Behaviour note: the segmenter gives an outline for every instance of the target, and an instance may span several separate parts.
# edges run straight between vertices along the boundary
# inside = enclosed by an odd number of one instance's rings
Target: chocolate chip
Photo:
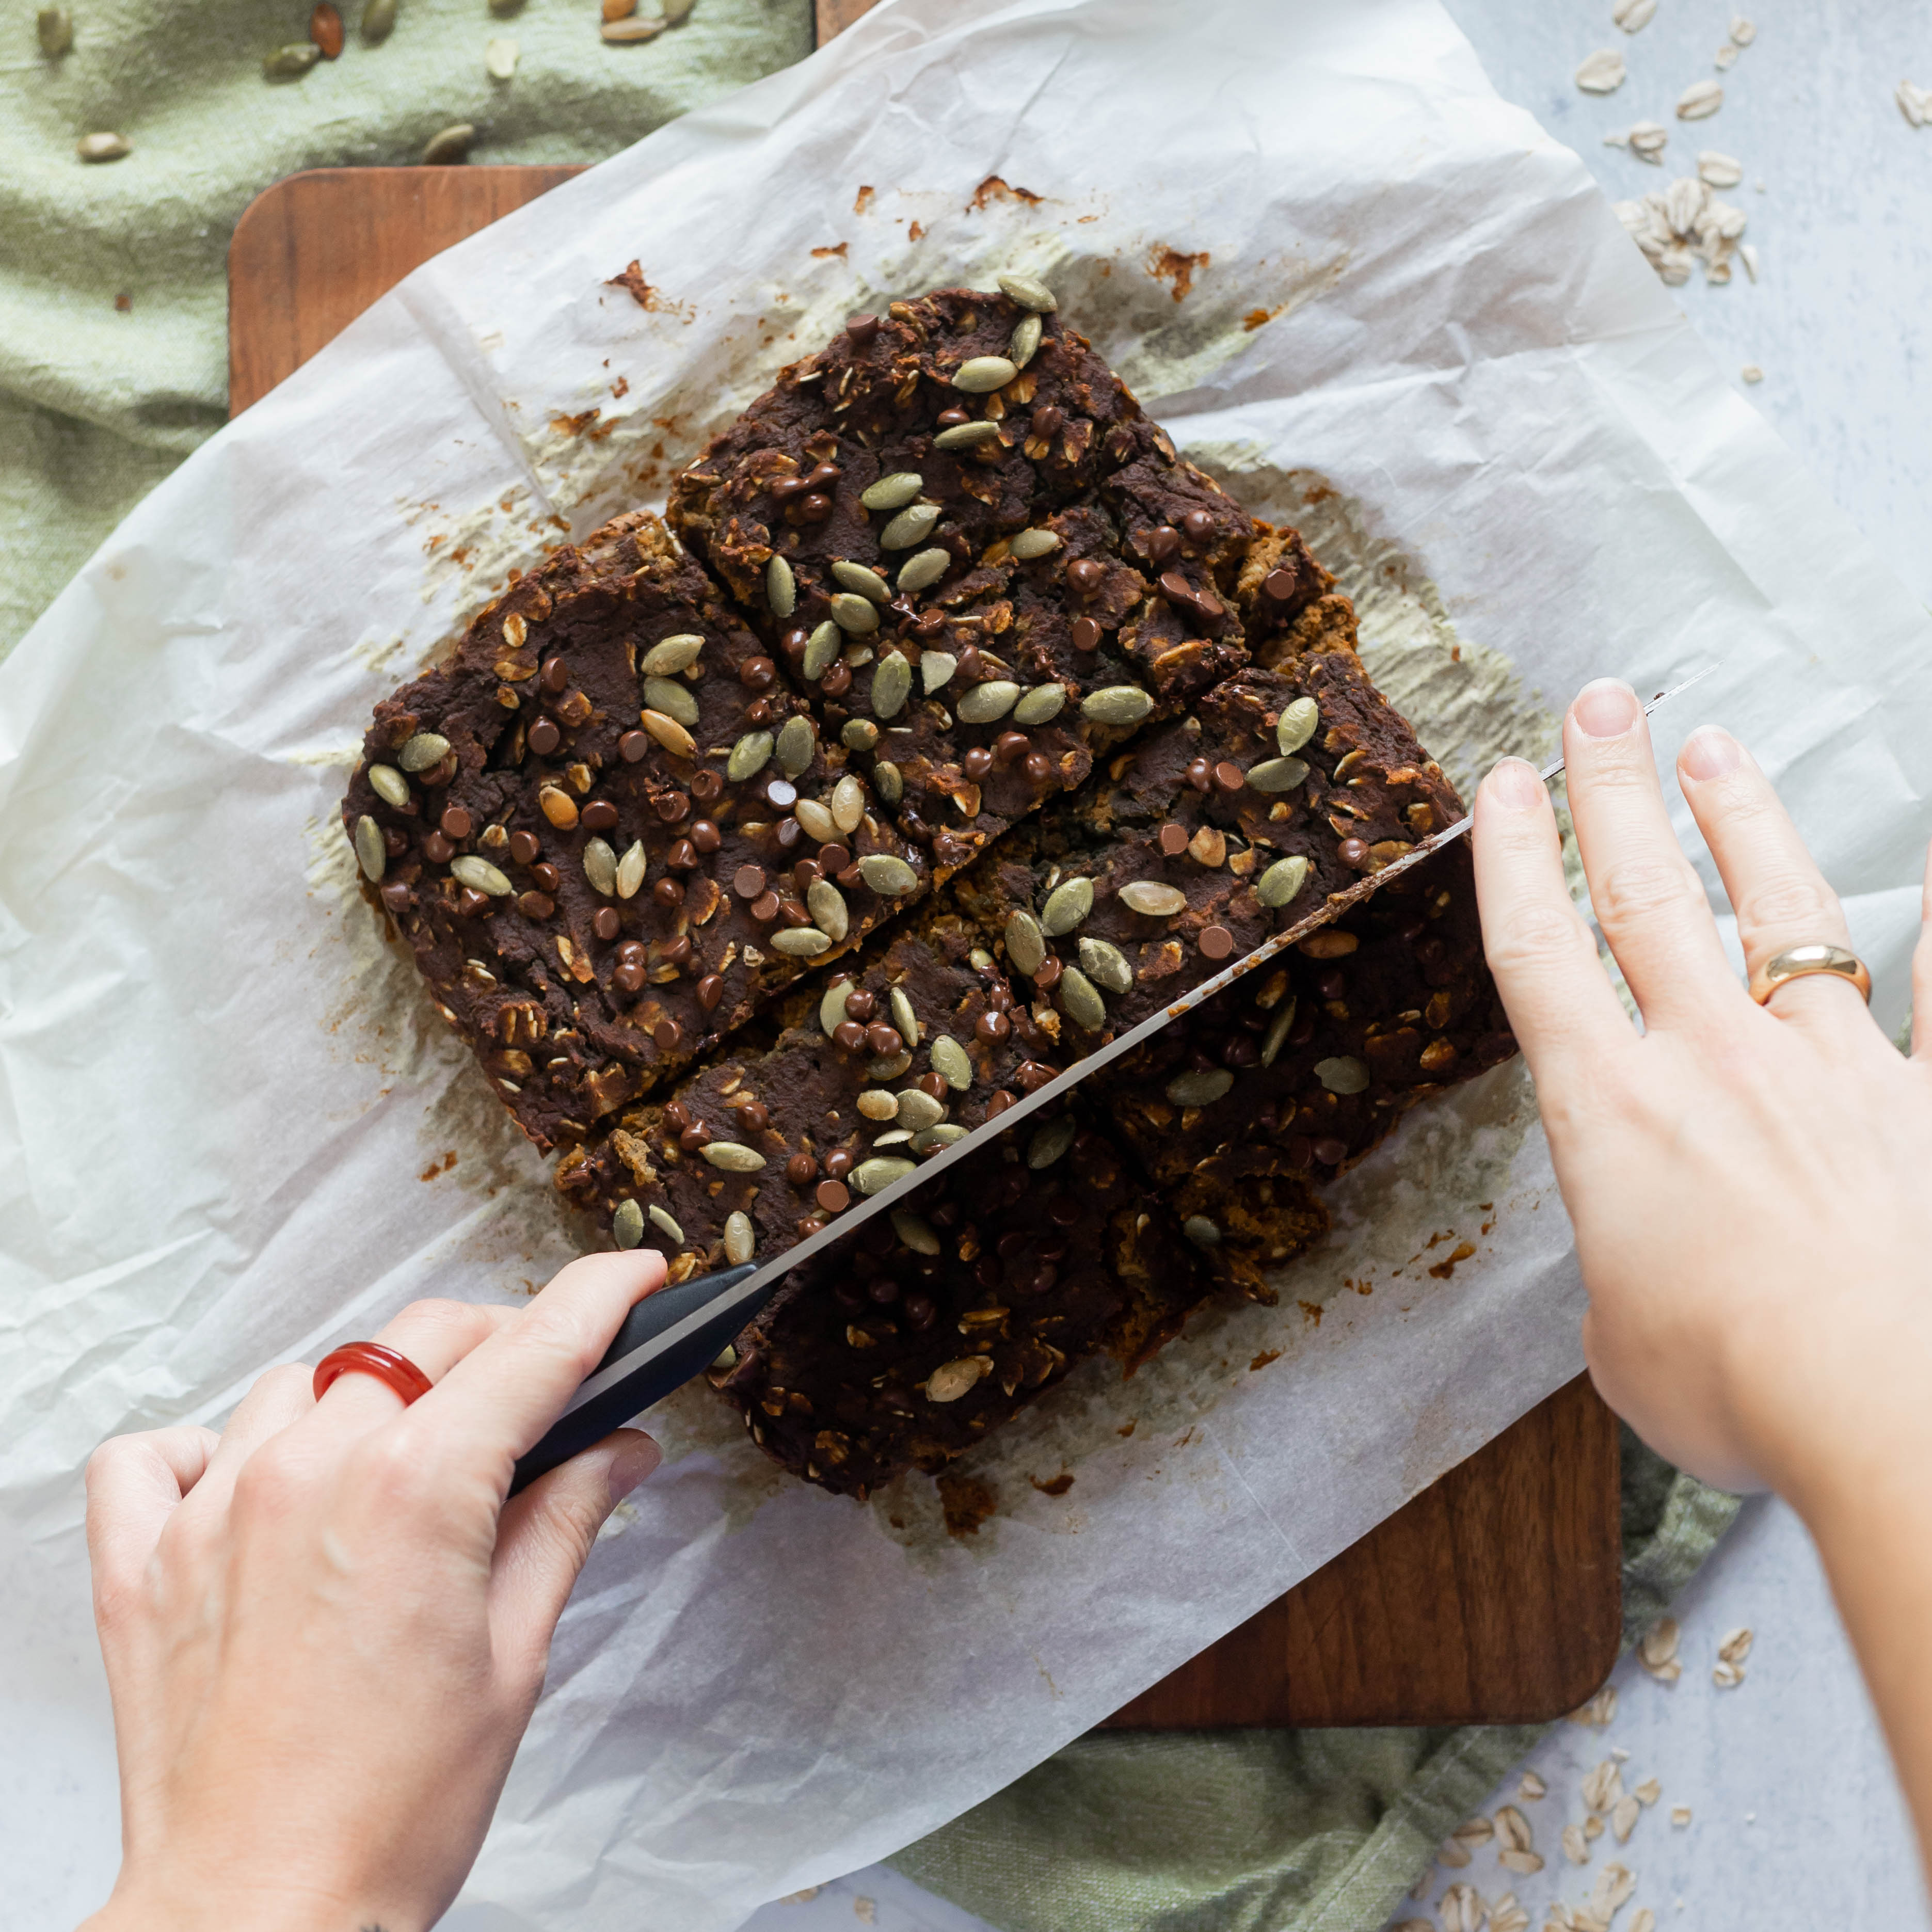
[[[986,1118],[990,1120],[1017,1104],[1017,1096],[1004,1090],[995,1090],[988,1095]]]
[[[724,982],[722,975],[710,973],[699,980],[696,990],[700,1006],[706,1013],[715,1010],[722,1000],[724,989]]]
[[[580,823],[586,830],[598,832],[608,830],[616,826],[619,817],[616,806],[608,800],[598,800],[586,804],[580,812]]]
[[[490,908],[492,902],[489,896],[466,886],[458,896],[457,910],[459,915],[466,917],[477,917],[486,913]]]
[[[806,495],[788,510],[785,520],[796,526],[818,524],[829,519],[833,508],[831,496],[814,490]]]
[[[692,796],[701,805],[708,805],[714,802],[722,796],[724,784],[723,776],[710,769],[697,772],[692,782],[690,788]]]
[[[948,1084],[944,1075],[934,1071],[920,1077],[915,1084],[920,1090],[935,1100],[943,1102],[946,1101],[949,1090]]]
[[[773,659],[763,656],[755,656],[744,661],[738,668],[737,676],[742,686],[754,692],[762,692],[770,689],[776,681],[776,668]]]
[[[842,1180],[850,1173],[855,1163],[855,1156],[850,1150],[835,1148],[824,1156],[823,1163],[826,1172],[832,1179]]]
[[[976,1036],[982,1040],[996,1043],[1006,1039],[1011,1032],[1011,1023],[1004,1012],[989,1011],[982,1014],[976,1022],[975,1030]]]
[[[765,789],[767,804],[779,812],[788,812],[796,803],[798,795],[796,788],[788,779],[777,778],[770,781]]]
[[[660,878],[653,886],[653,898],[658,904],[668,909],[674,909],[682,904],[686,893],[681,882],[669,878]]]
[[[540,684],[544,690],[553,694],[561,693],[568,687],[569,675],[567,663],[562,657],[554,656],[543,662],[539,680]]]
[[[990,775],[994,766],[993,753],[984,746],[973,746],[966,752],[962,762],[964,774],[968,780],[976,784],[982,782]]]
[[[818,1171],[817,1162],[811,1154],[802,1152],[791,1156],[788,1162],[785,1172],[788,1180],[794,1189],[802,1189],[811,1184],[816,1178]]]
[[[978,681],[982,670],[982,656],[976,645],[969,643],[963,645],[957,655],[956,675],[963,683]]]
[[[661,820],[668,825],[681,822],[688,814],[692,806],[690,799],[682,791],[671,790],[657,794],[651,800],[652,809]]]
[[[758,896],[751,904],[750,910],[752,917],[761,923],[769,923],[778,918],[780,904],[779,896],[776,891],[767,890]]]
[[[541,850],[540,842],[535,835],[526,830],[520,830],[511,834],[508,843],[509,854],[516,862],[526,866],[532,864],[538,857]]]
[[[1146,533],[1142,542],[1142,548],[1150,560],[1157,564],[1164,562],[1180,553],[1182,541],[1179,532],[1171,526],[1163,524],[1154,527]]]
[[[794,818],[788,817],[778,820],[775,835],[780,848],[788,851],[797,844],[802,834],[802,830]]]
[[[1082,1216],[1078,1200],[1071,1195],[1062,1193],[1055,1196],[1048,1204],[1048,1216],[1058,1227],[1070,1227],[1076,1224]]]
[[[904,1049],[904,1043],[902,1036],[895,1027],[884,1021],[874,1021],[866,1028],[866,1044],[875,1057],[884,1058],[895,1056]]]
[[[802,898],[808,897],[812,886],[819,882],[824,875],[824,869],[817,860],[802,858],[797,861],[790,870],[795,896]]]
[[[696,868],[699,862],[696,848],[688,838],[680,838],[674,842],[665,854],[665,863],[668,867],[678,870],[690,870]]]
[[[529,729],[526,741],[530,751],[541,756],[548,756],[556,751],[561,742],[562,734],[559,727],[549,718],[540,717],[533,722]]]
[[[620,917],[615,908],[601,907],[593,916],[592,927],[597,938],[607,942],[616,940],[621,930]]]
[[[844,1009],[847,1018],[862,1024],[870,1021],[877,1009],[876,995],[868,991],[860,988],[847,994]]]
[[[1042,960],[1033,976],[1034,984],[1040,992],[1049,992],[1059,983],[1064,972],[1063,963],[1058,956],[1049,953]]]
[[[714,1138],[710,1130],[700,1122],[694,1122],[683,1127],[679,1136],[679,1145],[683,1152],[697,1154]]]
[[[852,672],[850,666],[842,660],[832,663],[820,681],[820,689],[828,698],[836,698],[842,696],[850,688],[852,681]]]
[[[473,820],[469,811],[460,806],[452,805],[446,808],[439,820],[440,830],[451,839],[460,841],[470,838],[473,830]]]
[[[995,762],[1001,766],[1010,766],[1017,759],[1023,757],[1030,747],[1030,741],[1024,733],[1017,730],[1000,733],[994,741],[994,751]]]
[[[1276,603],[1286,604],[1294,598],[1300,588],[1300,573],[1294,568],[1278,566],[1268,574],[1261,586],[1264,595]]]
[[[1343,866],[1352,869],[1360,870],[1366,868],[1369,857],[1369,848],[1366,842],[1357,836],[1342,840],[1337,849],[1337,857]]]
[[[1234,946],[1234,936],[1226,928],[1215,924],[1205,928],[1199,935],[1198,944],[1200,952],[1210,960],[1219,962],[1232,956]]]
[[[1170,822],[1162,825],[1159,835],[1159,842],[1162,852],[1169,856],[1178,856],[1187,850],[1190,836],[1183,826]]]
[[[755,899],[764,891],[766,883],[766,874],[763,868],[749,863],[738,867],[733,877],[733,890],[739,896],[747,900]]]
[[[1213,777],[1215,784],[1222,791],[1230,794],[1239,793],[1246,784],[1245,776],[1240,767],[1230,761],[1223,760],[1216,764],[1213,768]]]
[[[808,474],[806,481],[814,490],[826,490],[836,486],[842,475],[841,469],[836,464],[824,462],[818,464]]]
[[[950,868],[962,865],[972,856],[976,848],[973,844],[950,832],[939,831],[934,833],[931,844],[934,861],[941,866]]]
[[[874,314],[862,312],[849,316],[847,323],[847,334],[854,347],[863,347],[870,344],[878,335],[880,327],[879,318]]]
[[[844,845],[836,843],[827,843],[819,848],[816,862],[824,874],[835,874],[844,869],[850,862],[850,854]]]
[[[1030,752],[1024,760],[1023,769],[1028,778],[1036,784],[1042,784],[1052,776],[1054,768],[1052,759],[1043,752]]]
[[[532,874],[538,887],[547,894],[554,896],[560,889],[561,874],[557,866],[546,862],[536,864],[531,867]]]
[[[616,956],[620,963],[633,963],[640,965],[644,964],[646,957],[646,949],[641,941],[634,938],[622,941],[616,949]]]
[[[1051,438],[1063,428],[1066,420],[1064,411],[1056,405],[1048,404],[1034,410],[1030,416],[1029,427],[1031,433],[1042,438]]]
[[[408,882],[400,879],[392,879],[386,882],[380,889],[380,896],[385,905],[391,913],[399,916],[410,908],[414,901],[414,890]]]
[[[553,916],[555,910],[554,900],[540,891],[530,890],[519,895],[517,902],[518,909],[525,916],[535,920],[546,920]]]
[[[794,929],[799,929],[814,924],[812,916],[806,906],[794,897],[781,899],[779,908],[780,916],[787,926]]]
[[[937,426],[942,430],[961,426],[973,420],[970,411],[961,407],[952,406],[941,411],[937,418]]]
[[[866,1045],[866,1028],[856,1021],[847,1020],[842,1022],[835,1028],[832,1036],[835,1042],[844,1050],[855,1052],[864,1049]]]
[[[1216,532],[1216,520],[1211,513],[1202,509],[1197,509],[1185,513],[1181,520],[1180,528],[1187,542],[1197,547],[1205,547],[1211,542]]]
[[[645,983],[646,969],[642,962],[624,961],[619,963],[613,974],[614,981],[617,988],[625,993],[634,994],[640,991]]]
[[[662,956],[668,964],[680,968],[689,960],[692,950],[692,941],[687,934],[678,934],[664,944]]]
[[[1186,768],[1186,775],[1189,784],[1198,791],[1205,793],[1211,788],[1213,780],[1213,768],[1210,761],[1204,758],[1198,757],[1190,761]]]
[[[1322,1164],[1332,1166],[1339,1165],[1346,1156],[1348,1150],[1346,1143],[1339,1138],[1325,1138],[1312,1143],[1312,1152],[1314,1160]]]
[[[931,1327],[936,1317],[936,1306],[927,1295],[916,1292],[906,1298],[903,1305],[903,1312],[908,1323],[914,1330],[922,1332]]]
[[[1068,564],[1066,573],[1067,581],[1073,590],[1083,595],[1089,594],[1098,590],[1104,582],[1106,573],[1105,566],[1097,560],[1081,559]]]
[[[659,1052],[668,1054],[676,1051],[683,1040],[683,1029],[676,1019],[667,1017],[659,1020],[652,1029],[652,1037]]]
[[[384,829],[382,834],[386,854],[388,858],[400,858],[407,851],[409,842],[407,835],[399,828],[392,826]]]
[[[839,1180],[829,1178],[819,1183],[815,1190],[814,1197],[818,1207],[828,1213],[835,1214],[842,1210],[849,1204],[850,1197],[848,1187]]]
[[[422,838],[422,847],[424,856],[433,864],[447,864],[454,856],[455,848],[450,839],[439,830],[428,832]]]
[[[1085,653],[1098,650],[1103,635],[1101,625],[1092,617],[1082,616],[1075,620],[1071,627],[1072,641],[1076,649]]]
[[[760,1132],[770,1125],[770,1110],[762,1102],[753,1098],[734,1107],[742,1126],[752,1132]]]
[[[1029,1060],[1022,1064],[1013,1076],[1015,1082],[1024,1093],[1030,1094],[1046,1084],[1054,1077],[1054,1070],[1044,1064]]]

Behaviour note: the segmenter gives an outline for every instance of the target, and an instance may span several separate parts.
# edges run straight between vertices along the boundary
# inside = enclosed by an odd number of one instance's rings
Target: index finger
[[[1600,965],[1591,934],[1570,898],[1563,872],[1561,841],[1548,794],[1536,770],[1521,759],[1502,760],[1484,779],[1478,793],[1472,836],[1478,896],[1486,955],[1510,1021],[1544,1099],[1560,1091],[1564,1076],[1600,1057],[1628,1050],[1633,1029]]]

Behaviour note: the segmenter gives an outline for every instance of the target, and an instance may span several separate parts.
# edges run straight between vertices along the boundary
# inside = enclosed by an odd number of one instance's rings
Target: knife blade
[[[934,1176],[1052,1104],[1095,1072],[1124,1056],[1155,1034],[1368,898],[1390,879],[1420,865],[1468,833],[1473,820],[1468,814],[1374,873],[1325,899],[1321,905],[1174,1001],[1100,1047],[996,1117],[922,1162],[915,1170],[856,1203],[820,1230],[763,1262],[749,1262],[662,1288],[634,1306],[598,1366],[580,1387],[553,1427],[517,1462],[512,1494],[673,1391],[706,1366],[760,1310],[789,1273],[915,1192]],[[1654,696],[1643,707],[1646,716],[1705,678],[1716,666],[1709,664]],[[1546,784],[1564,770],[1561,756],[1543,766],[1538,776]]]

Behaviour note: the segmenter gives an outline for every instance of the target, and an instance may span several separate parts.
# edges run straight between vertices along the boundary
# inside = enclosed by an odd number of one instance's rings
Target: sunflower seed
[[[1020,561],[1033,561],[1061,548],[1062,538],[1050,530],[1033,528],[1018,532],[1009,541],[1009,554]]]
[[[939,433],[934,439],[934,448],[948,451],[973,448],[999,441],[1002,434],[999,424],[982,420],[952,426]]]
[[[37,14],[36,25],[39,46],[43,55],[50,59],[59,58],[70,50],[73,44],[73,28],[70,14],[64,8],[41,8]]]
[[[1133,912],[1151,917],[1170,917],[1185,911],[1188,903],[1184,892],[1174,886],[1152,881],[1136,880],[1122,887],[1118,896]]]
[[[1042,930],[1048,936],[1058,937],[1073,931],[1088,917],[1092,909],[1094,896],[1091,879],[1078,877],[1066,880],[1049,894],[1042,906],[1040,922]]]
[[[1177,1076],[1168,1083],[1165,1090],[1167,1099],[1175,1106],[1190,1108],[1210,1105],[1225,1096],[1234,1084],[1234,1074],[1226,1067],[1190,1070]]]
[[[361,17],[360,33],[365,44],[376,45],[386,40],[394,27],[398,10],[398,0],[370,0]]]
[[[821,845],[835,842],[837,829],[825,804],[818,801],[801,799],[795,802],[792,812],[795,818],[813,842]]]
[[[1022,307],[1036,312],[1050,313],[1057,309],[1057,300],[1051,290],[1040,280],[1019,272],[1010,271],[1000,272],[996,278],[998,287],[1010,298]]]
[[[396,769],[384,764],[370,766],[367,774],[372,789],[386,802],[399,809],[407,807],[412,795],[406,782]]]
[[[685,1238],[681,1226],[664,1207],[653,1203],[646,1210],[650,1221],[659,1231],[675,1243],[682,1246]]]
[[[674,718],[688,730],[695,729],[699,722],[699,709],[691,686],[680,680],[649,676],[643,680],[642,693],[645,704]]]
[[[1274,862],[1262,874],[1256,886],[1256,896],[1264,906],[1276,910],[1290,904],[1303,889],[1311,868],[1309,859],[1300,855],[1292,855]]]
[[[434,732],[418,732],[406,742],[398,754],[397,761],[403,772],[413,773],[436,766],[448,755],[451,748],[448,738]]]
[[[1028,1168],[1036,1172],[1054,1164],[1068,1150],[1076,1136],[1076,1124],[1071,1116],[1065,1116],[1045,1124],[1034,1136],[1027,1150],[1026,1161]]]
[[[908,1144],[913,1138],[911,1130],[896,1127],[875,1136],[872,1144],[874,1150]],[[890,1100],[892,1096],[887,1094],[886,1098]]]
[[[995,392],[1013,380],[1018,372],[1012,362],[1004,356],[988,356],[970,358],[961,364],[952,378],[952,387],[972,394]]]
[[[724,1230],[724,1246],[726,1259],[734,1265],[741,1265],[752,1259],[755,1247],[755,1232],[749,1216],[741,1210],[736,1210],[727,1216]]]
[[[941,1034],[934,1039],[929,1054],[934,1070],[940,1073],[952,1090],[964,1091],[972,1085],[974,1071],[970,1058],[962,1046],[950,1035]]]
[[[644,1214],[636,1200],[627,1198],[620,1202],[613,1214],[612,1233],[616,1247],[626,1250],[636,1247],[642,1240],[644,1226]]]
[[[1131,991],[1134,977],[1130,964],[1117,947],[1104,940],[1083,936],[1078,942],[1078,956],[1082,968],[1091,980],[1106,991],[1122,995]]]
[[[117,132],[98,132],[84,136],[76,144],[76,154],[84,163],[104,163],[122,158],[131,152],[131,144]]]
[[[1087,1030],[1097,1032],[1104,1029],[1108,1021],[1105,1003],[1098,989],[1084,973],[1073,967],[1065,968],[1059,984],[1062,1007],[1070,1017]]]
[[[1679,96],[1675,110],[1678,119],[1701,119],[1714,115],[1723,105],[1724,93],[1720,83],[1707,80],[1695,82]]]
[[[768,604],[774,615],[782,618],[790,616],[795,610],[796,595],[795,576],[789,563],[782,556],[774,554],[767,564],[766,574],[766,592]]]
[[[490,39],[486,44],[484,58],[487,73],[494,80],[506,82],[514,76],[519,58],[519,45],[514,39],[498,37]]]
[[[923,477],[917,472],[899,472],[880,477],[862,493],[859,502],[868,511],[899,511],[916,500],[923,486]]]
[[[646,653],[640,668],[642,673],[650,676],[668,676],[686,670],[698,661],[705,645],[704,638],[695,634],[675,634],[662,639]]]
[[[930,587],[944,577],[952,561],[950,554],[944,548],[935,547],[918,551],[901,567],[897,580],[897,588],[901,592],[913,593]]]
[[[889,990],[888,1004],[893,1024],[909,1048],[917,1047],[923,1032],[910,998],[902,987],[894,986]]]
[[[834,1034],[838,1026],[844,1021],[846,1000],[854,988],[854,982],[848,978],[841,978],[829,986],[821,996],[818,1013],[821,1029],[828,1038]]]
[[[861,1116],[868,1120],[881,1122],[897,1118],[898,1098],[884,1088],[863,1089],[858,1096],[855,1105]]]
[[[494,865],[477,856],[465,855],[456,857],[451,862],[451,874],[461,884],[490,896],[508,897],[513,890],[507,877]]]
[[[1047,722],[1064,710],[1067,694],[1066,688],[1056,682],[1035,686],[1024,692],[1014,707],[1013,716],[1016,723],[1028,727]]]
[[[927,650],[922,654],[920,667],[924,692],[928,695],[944,687],[954,675],[958,662],[953,655],[942,651]]]
[[[1308,776],[1309,766],[1299,758],[1285,757],[1264,761],[1250,769],[1246,776],[1247,784],[1254,789],[1265,793],[1280,793],[1292,790],[1302,784]]]
[[[695,745],[688,730],[675,719],[657,710],[646,706],[640,713],[641,724],[663,747],[676,756],[688,760],[694,756]]]
[[[1036,314],[1026,316],[1016,327],[1010,338],[1008,357],[1017,369],[1024,369],[1038,350],[1041,340],[1042,324],[1039,316]]]
[[[865,816],[866,790],[860,778],[848,773],[841,777],[835,786],[830,797],[830,811],[835,824],[839,832],[848,835],[854,832]]]
[[[773,950],[788,957],[814,958],[830,950],[833,941],[823,932],[812,926],[783,929],[773,934],[767,942]]]
[[[896,805],[901,801],[903,794],[903,779],[898,765],[886,760],[879,760],[874,764],[872,774],[874,786],[882,800],[889,805]]]
[[[442,130],[426,143],[419,158],[422,165],[446,165],[458,164],[465,160],[476,130],[471,124],[458,122]]]
[[[841,740],[848,748],[862,752],[872,750],[877,744],[880,734],[878,725],[868,718],[850,718],[842,727]]]
[[[848,910],[842,896],[830,880],[821,878],[812,883],[806,893],[806,906],[818,927],[836,944],[847,938],[849,926]]]
[[[984,1376],[992,1373],[994,1366],[989,1357],[969,1356],[940,1364],[931,1372],[923,1388],[928,1399],[934,1402],[950,1402],[968,1393]],[[909,1170],[912,1163],[903,1163]]]
[[[844,588],[876,604],[889,602],[892,594],[890,587],[878,572],[850,560],[839,560],[830,565],[832,575]],[[863,629],[876,628],[876,626],[856,627]]]
[[[1314,699],[1304,697],[1295,700],[1283,709],[1276,721],[1276,734],[1278,752],[1285,757],[1299,751],[1312,736],[1319,722],[1319,710]]]
[[[710,1165],[723,1171],[746,1173],[761,1171],[766,1165],[766,1157],[749,1146],[731,1141],[719,1140],[709,1142],[700,1150],[704,1159]]]
[[[944,1120],[946,1110],[943,1103],[916,1087],[904,1090],[897,1097],[897,1118],[900,1124],[917,1133],[938,1125]]]
[[[1297,999],[1291,995],[1273,1016],[1261,1048],[1261,1065],[1270,1067],[1278,1056],[1294,1024],[1298,1004]]]
[[[616,858],[612,847],[602,838],[593,836],[586,841],[581,855],[581,864],[586,878],[595,890],[607,897],[616,895]]]
[[[916,1169],[916,1162],[902,1157],[887,1156],[869,1159],[855,1167],[849,1177],[853,1191],[867,1196],[880,1191]]]
[[[321,48],[312,41],[287,44],[272,51],[262,61],[264,76],[272,81],[302,79],[321,58]]]
[[[814,627],[808,640],[802,661],[802,673],[808,681],[817,681],[827,670],[837,656],[842,644],[842,634],[837,624],[827,619]]]
[[[1111,726],[1125,727],[1137,724],[1148,716],[1154,707],[1152,698],[1138,687],[1124,685],[1100,688],[1089,694],[1082,703],[1082,716],[1093,722]]]
[[[882,659],[874,674],[871,689],[871,709],[878,718],[890,718],[901,711],[910,693],[913,667],[904,656],[896,654]]]
[[[726,776],[731,782],[742,782],[756,775],[771,758],[775,746],[772,734],[761,730],[746,734],[736,741],[728,758]]]
[[[914,890],[919,884],[917,872],[904,860],[892,855],[880,854],[863,856],[856,862],[863,881],[870,890],[888,897],[902,896]]]
[[[646,871],[646,854],[641,841],[636,841],[628,848],[618,860],[614,876],[616,896],[626,901],[634,896],[642,885]]]
[[[1198,1215],[1188,1217],[1182,1224],[1182,1233],[1194,1244],[1204,1249],[1211,1249],[1220,1246],[1222,1238],[1222,1231],[1214,1222],[1205,1216]]]
[[[881,549],[892,550],[910,549],[923,542],[938,524],[942,514],[940,506],[930,503],[915,503],[894,516],[879,532],[878,541]]]
[[[662,16],[632,17],[604,21],[600,28],[600,37],[608,44],[618,44],[641,43],[655,38],[668,24]]]
[[[1017,909],[1010,915],[1004,928],[1004,939],[1009,960],[1015,970],[1028,978],[1034,976],[1046,957],[1046,948],[1041,927],[1029,912]]]
[[[380,884],[386,868],[387,849],[381,829],[372,817],[363,814],[356,820],[351,842],[361,870],[371,884]]]
[[[1634,34],[1648,25],[1655,14],[1658,0],[1616,0],[1612,14],[1613,23],[1627,34]]]
[[[985,724],[996,721],[1011,710],[1021,694],[1022,687],[1011,680],[993,680],[968,688],[961,696],[955,709],[962,723]]]
[[[1574,76],[1576,86],[1582,91],[1605,95],[1616,90],[1623,83],[1627,74],[1623,56],[1615,50],[1601,50],[1592,52],[1579,67]]]
[[[830,599],[830,615],[840,629],[853,635],[868,635],[878,629],[879,620],[877,608],[869,597],[843,590]]]

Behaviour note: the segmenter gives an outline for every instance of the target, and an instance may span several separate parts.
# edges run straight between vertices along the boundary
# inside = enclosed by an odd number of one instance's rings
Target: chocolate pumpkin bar
[[[1246,660],[1234,589],[1254,526],[1242,510],[1174,448],[1036,285],[1009,276],[1006,293],[945,290],[852,322],[824,350],[790,368],[674,482],[668,514],[675,528],[719,574],[812,698],[826,730],[867,758],[879,789],[943,878],[1049,796],[1083,782],[1095,752],[1118,742],[1157,707],[1214,683]]]
[[[598,1120],[690,1064],[812,964],[849,950],[879,921],[926,890],[926,862],[881,812],[842,746],[828,743],[765,648],[656,518],[632,514],[557,553],[476,618],[450,660],[380,704],[343,809],[361,868],[407,940],[443,1015],[471,1046],[526,1134],[541,1149],[583,1140]]]
[[[647,1100],[558,1165],[556,1186],[610,1226],[620,1246],[653,1246],[668,1256],[674,1280],[731,1262],[767,1258],[914,1166],[920,1155],[992,1118],[1057,1071],[1039,1058],[1049,1044],[994,960],[984,934],[955,912],[931,908],[784,1004],[766,1022],[746,1030],[663,1100]]]
[[[1169,1216],[1144,1199],[1138,1178],[1112,1142],[1064,1115],[1026,1125],[938,1177],[906,1208],[872,1221],[851,1239],[795,1272],[735,1345],[731,1360],[712,1376],[762,1449],[788,1469],[832,1491],[862,1496],[910,1466],[933,1473],[1060,1381],[1084,1357],[1108,1351],[1131,1366],[1173,1333],[1210,1287]]]

